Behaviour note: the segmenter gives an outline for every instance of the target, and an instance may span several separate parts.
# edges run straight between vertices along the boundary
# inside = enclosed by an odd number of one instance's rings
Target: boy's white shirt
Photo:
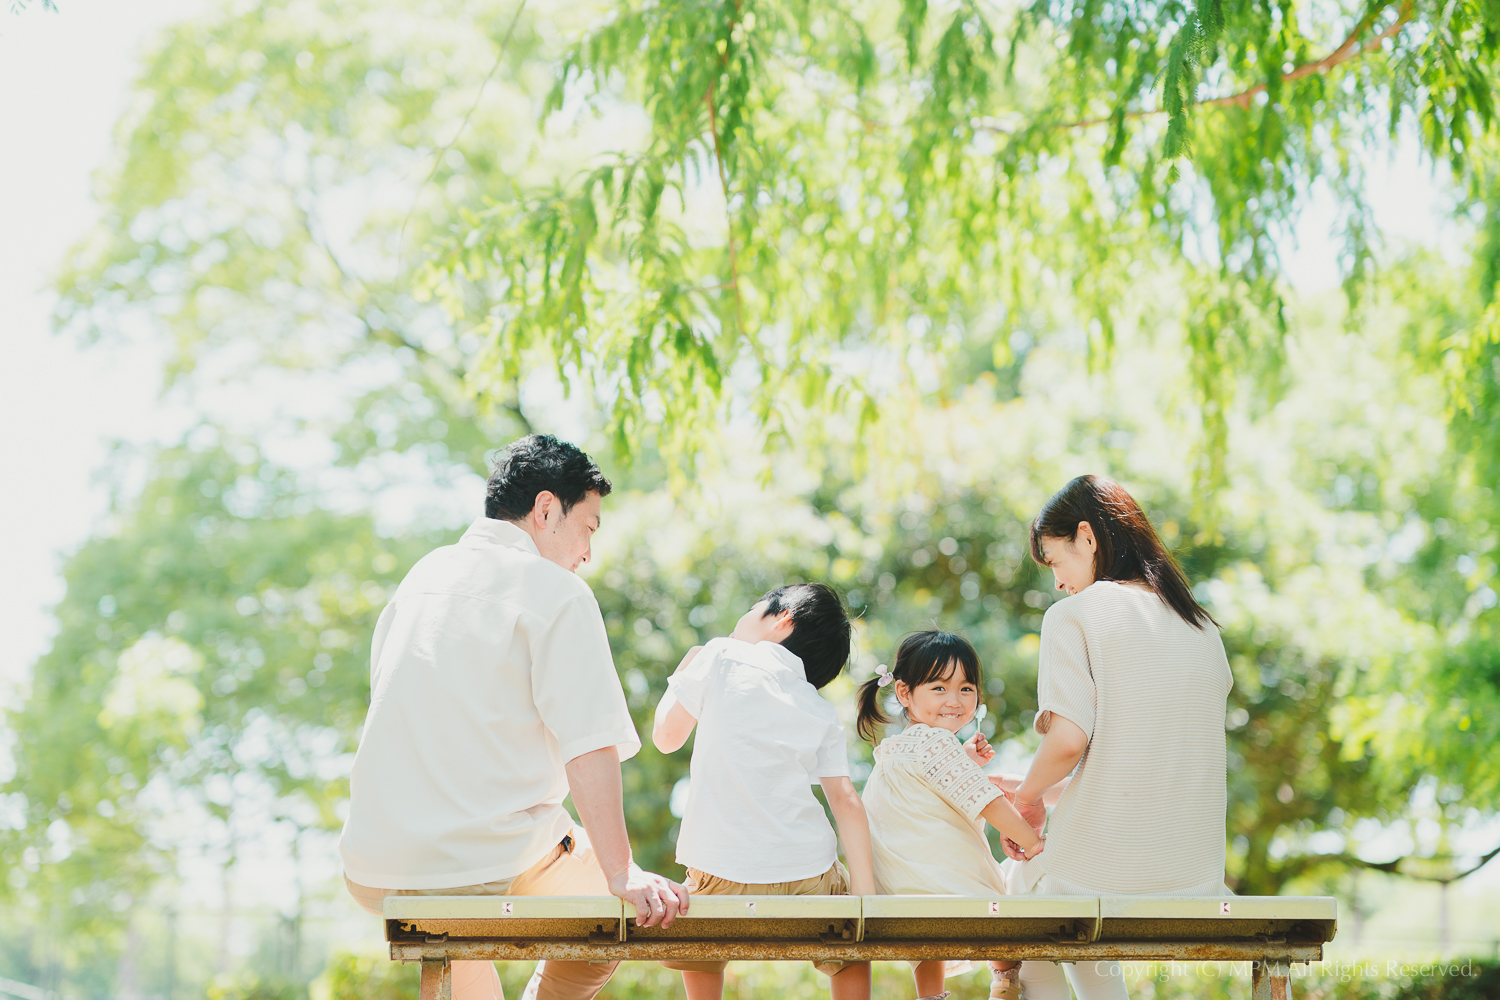
[[[777,643],[718,638],[708,643],[689,664],[671,677],[659,713],[678,703],[697,720],[689,791],[677,844],[677,862],[720,878],[750,884],[793,881],[823,875],[837,859],[837,837],[811,787],[823,778],[849,776],[845,732],[835,708],[807,681],[801,659]]]

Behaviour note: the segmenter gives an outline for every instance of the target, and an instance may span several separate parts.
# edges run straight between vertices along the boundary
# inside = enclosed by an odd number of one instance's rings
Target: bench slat
[[[1110,896],[1100,897],[1101,940],[1132,940],[1174,938],[1204,941],[1264,938],[1269,940],[1326,942],[1332,940],[1337,928],[1337,902],[1332,897],[1136,897]]]
[[[1091,919],[1098,917],[1100,900],[1096,897],[1081,896],[1007,896],[979,897],[944,895],[882,895],[862,897],[865,919],[886,918],[975,918],[995,916],[1020,918]]]
[[[624,901],[614,896],[386,896],[383,902],[384,918],[404,920],[430,918],[453,919],[492,919],[505,917],[532,918],[619,919],[624,915]]]
[[[1291,920],[1321,919],[1331,920],[1337,917],[1337,901],[1333,897],[1261,896],[1196,897],[1174,896],[1130,897],[1126,896],[1101,896],[1099,900],[1100,914],[1104,919],[1125,918],[1196,918],[1226,916],[1233,918]],[[1228,904],[1230,911],[1227,915],[1220,912],[1223,904]]]
[[[738,895],[734,896],[692,896],[688,914],[679,920],[709,920],[761,918],[817,919],[858,919],[862,910],[861,898],[854,896],[765,896]]]

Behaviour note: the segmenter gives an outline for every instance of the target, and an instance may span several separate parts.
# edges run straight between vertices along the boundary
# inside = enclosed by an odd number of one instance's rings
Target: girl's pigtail
[[[882,727],[891,721],[880,706],[881,682],[883,676],[877,675],[869,679],[858,688],[858,714],[856,727],[860,737],[873,744],[877,742]]]

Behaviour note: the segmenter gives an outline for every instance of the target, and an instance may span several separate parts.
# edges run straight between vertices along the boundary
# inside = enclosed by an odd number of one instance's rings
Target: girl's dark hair
[[[904,637],[898,648],[891,670],[893,681],[900,681],[912,688],[941,679],[947,675],[950,663],[955,661],[960,664],[965,680],[977,687],[981,686],[981,670],[978,656],[973,646],[965,638],[950,632],[934,630],[912,633]],[[891,721],[880,705],[882,690],[878,674],[865,682],[858,688],[858,707],[857,730],[863,739],[875,743],[882,727]]]
[[[1097,543],[1094,566],[1094,580],[1142,581],[1189,624],[1201,630],[1206,623],[1218,624],[1194,597],[1183,572],[1163,544],[1147,516],[1124,488],[1109,478],[1085,474],[1072,480],[1045,503],[1030,527],[1030,548],[1033,559],[1044,567],[1046,563],[1042,548],[1043,537],[1074,541],[1081,521],[1090,524]]]

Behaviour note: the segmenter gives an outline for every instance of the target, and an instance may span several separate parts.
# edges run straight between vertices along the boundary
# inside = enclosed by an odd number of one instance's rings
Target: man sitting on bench
[[[386,895],[616,895],[634,904],[640,926],[667,925],[689,906],[684,887],[633,865],[623,815],[620,764],[641,746],[612,660],[602,616],[591,590],[574,572],[588,556],[610,484],[584,452],[551,436],[531,435],[504,450],[488,483],[485,515],[471,525],[457,544],[437,549],[415,564],[379,617],[372,644],[372,700],[351,775],[349,815],[339,844],[349,891],[366,910],[379,914]],[[589,1000],[608,982],[616,963],[540,962],[525,992],[526,1000]],[[458,962],[452,964],[452,1000],[502,1000],[500,984],[493,962]],[[583,828],[577,827],[562,803],[570,790]]]

